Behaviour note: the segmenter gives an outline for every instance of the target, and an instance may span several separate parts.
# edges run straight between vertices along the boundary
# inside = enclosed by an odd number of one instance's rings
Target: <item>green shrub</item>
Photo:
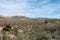
[[[16,37],[18,33],[18,28],[14,27],[12,30],[13,33]]]
[[[6,25],[3,29],[3,31],[10,31],[11,30],[11,26],[10,25]]]
[[[5,33],[2,37],[2,40],[11,40],[10,37],[8,37]]]

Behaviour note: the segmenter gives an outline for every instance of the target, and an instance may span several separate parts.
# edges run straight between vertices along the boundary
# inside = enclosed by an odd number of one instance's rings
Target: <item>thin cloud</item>
[[[12,15],[13,16],[14,15],[28,16],[28,17],[48,17],[49,18],[49,17],[55,17],[58,18],[59,16],[57,16],[59,14],[60,15],[60,12],[58,13],[58,11],[60,10],[60,3],[59,3],[59,0],[53,0],[53,1],[52,0],[0,0],[0,15],[8,15],[9,16],[9,15]],[[58,13],[58,14],[57,13]],[[55,14],[55,15],[54,15]]]

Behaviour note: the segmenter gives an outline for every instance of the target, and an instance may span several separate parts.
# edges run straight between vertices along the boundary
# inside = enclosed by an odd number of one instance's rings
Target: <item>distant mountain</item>
[[[13,24],[11,25],[16,24],[26,24],[37,23],[41,23],[45,21],[46,20],[49,22],[53,22],[60,21],[60,19],[54,19],[42,18],[31,18],[23,16],[0,16],[0,27],[1,25],[4,26],[6,24]]]

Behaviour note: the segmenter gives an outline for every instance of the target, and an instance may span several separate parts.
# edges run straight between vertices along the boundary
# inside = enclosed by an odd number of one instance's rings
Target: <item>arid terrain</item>
[[[12,16],[10,17],[0,16],[0,40],[60,40],[60,19],[55,19],[41,18],[30,18],[22,16]]]

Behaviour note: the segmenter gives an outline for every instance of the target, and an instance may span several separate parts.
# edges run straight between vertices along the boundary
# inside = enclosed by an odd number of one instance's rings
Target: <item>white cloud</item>
[[[55,4],[55,3],[50,3],[49,5],[48,2],[50,2],[51,0],[43,0],[42,2],[39,2],[39,3],[35,3],[38,2],[37,0],[30,0],[34,2],[32,6],[32,2],[28,2],[28,0],[9,0],[9,1],[5,0],[4,1],[2,0],[2,2],[0,2],[0,8],[2,8],[0,9],[0,14],[4,15],[4,13],[6,13],[6,15],[10,15],[11,14],[11,15],[22,15],[22,16],[30,16],[30,17],[35,15],[35,16],[39,16],[45,14],[49,15],[49,14],[53,14],[55,12],[59,10],[60,10],[60,3]],[[57,18],[58,16],[55,15]],[[35,5],[33,8],[33,5]],[[35,6],[37,6],[36,8]],[[16,13],[14,14],[14,13]],[[1,0],[0,0],[1,1]],[[1,10],[2,9],[2,10]],[[45,15],[46,16],[46,15]]]
[[[58,4],[57,6],[54,4],[48,4],[50,5],[45,5],[40,8],[38,8],[32,9],[33,14],[34,13],[41,14],[49,14],[54,12],[58,10],[60,8],[55,8],[59,6]],[[30,10],[29,9],[29,11],[30,11]]]
[[[33,15],[32,14],[26,13],[17,13],[16,15],[20,16],[18,15],[23,16],[29,17]]]
[[[15,0],[21,3],[13,3],[9,2],[6,0],[3,2],[5,3],[0,3],[0,8],[4,8],[13,10],[18,9],[30,8],[30,7],[27,2],[26,0]]]
[[[50,1],[51,0],[45,0],[41,2],[40,1],[39,5],[45,4],[46,3]]]

